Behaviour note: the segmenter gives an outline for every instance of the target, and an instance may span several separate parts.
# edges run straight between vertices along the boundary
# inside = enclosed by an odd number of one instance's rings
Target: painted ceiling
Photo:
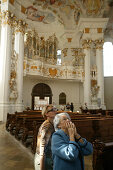
[[[21,6],[23,9],[23,11],[21,10],[25,15],[26,20],[32,24],[37,26],[38,28],[38,25],[43,24],[47,27],[48,27],[48,25],[52,27],[54,25],[58,25],[58,24],[64,28],[65,29],[74,30],[76,27],[79,21],[80,17],[89,17],[93,18],[92,17],[98,18],[96,17],[109,17],[109,20],[107,28],[105,31],[105,35],[112,36],[113,38],[113,11],[112,13],[113,7],[113,0],[22,0],[20,4],[20,0],[16,0]]]

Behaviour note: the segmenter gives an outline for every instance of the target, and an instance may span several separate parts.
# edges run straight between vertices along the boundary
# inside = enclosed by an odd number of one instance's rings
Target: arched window
[[[105,42],[103,47],[103,51],[104,63],[104,77],[113,76],[113,44],[110,42]]]
[[[66,94],[62,92],[61,94],[60,92],[59,99],[59,105],[65,105],[66,103]]]
[[[32,92],[31,96],[32,94],[32,109],[35,110],[41,110],[43,106],[47,104],[51,104],[52,102],[52,93],[51,89],[48,85],[43,83],[38,83],[40,84],[37,84],[33,87]]]

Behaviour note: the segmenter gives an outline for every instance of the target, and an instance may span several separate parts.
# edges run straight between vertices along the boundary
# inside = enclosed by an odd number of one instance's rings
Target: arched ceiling
[[[48,33],[51,29],[51,32],[58,32],[62,35],[64,30],[75,30],[79,21],[80,17],[84,18],[95,17],[93,18],[102,17],[109,17],[109,21],[107,27],[105,31],[105,36],[111,37],[112,36],[113,38],[113,11],[112,13],[113,7],[113,0],[20,0],[15,0],[21,7],[21,11],[24,15],[23,17],[31,27],[33,27],[39,32],[44,32]]]
[[[102,17],[105,9],[105,0],[30,0],[29,2],[25,0],[23,0],[22,3],[22,5],[26,8],[26,12],[27,18],[33,21],[34,21],[46,24],[51,24],[51,23],[56,21],[57,20],[67,28],[75,28],[79,21],[80,17]],[[70,24],[71,22],[71,26]]]

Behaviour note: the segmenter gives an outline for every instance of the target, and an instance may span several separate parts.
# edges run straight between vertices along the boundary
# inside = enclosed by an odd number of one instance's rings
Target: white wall
[[[113,77],[104,77],[104,87],[105,101],[106,109],[113,109]]]
[[[23,95],[23,102],[25,107],[30,106],[31,108],[31,100],[32,100],[31,96],[32,90],[35,85],[39,83],[44,83],[50,86],[50,87],[52,91],[53,96],[52,98],[52,102],[56,102],[55,103],[58,108],[59,104],[59,95],[62,91],[63,92],[66,94],[66,102],[71,102],[69,103],[73,102],[75,110],[74,108],[74,112],[75,111],[79,110],[80,105],[83,103],[83,84],[79,82],[70,81],[62,80],[56,80],[52,79],[46,80],[42,79],[42,80],[38,78],[34,77],[35,78],[31,77],[24,77]]]
[[[36,84],[40,83],[44,83],[49,85],[51,89],[53,94],[52,101],[56,103],[57,107],[59,104],[59,95],[62,91],[63,92],[66,94],[66,98],[67,98],[66,102],[72,102],[74,103],[75,111],[78,110],[80,105],[83,104],[83,84],[79,82],[75,82],[63,80],[46,80],[42,79],[42,80],[38,78],[24,77],[24,81],[23,96],[23,102],[25,107],[30,106],[31,108],[31,97],[32,89]],[[113,77],[105,77],[104,80],[104,87],[105,101],[106,109],[113,109]]]

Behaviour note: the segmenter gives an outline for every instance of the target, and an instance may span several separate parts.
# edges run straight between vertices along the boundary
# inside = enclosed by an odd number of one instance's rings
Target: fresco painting
[[[55,17],[52,13],[48,12],[44,12],[33,7],[34,6],[29,6],[27,9],[26,14],[28,19],[29,19],[33,21],[42,22],[46,24],[47,24],[51,23],[55,21]]]

